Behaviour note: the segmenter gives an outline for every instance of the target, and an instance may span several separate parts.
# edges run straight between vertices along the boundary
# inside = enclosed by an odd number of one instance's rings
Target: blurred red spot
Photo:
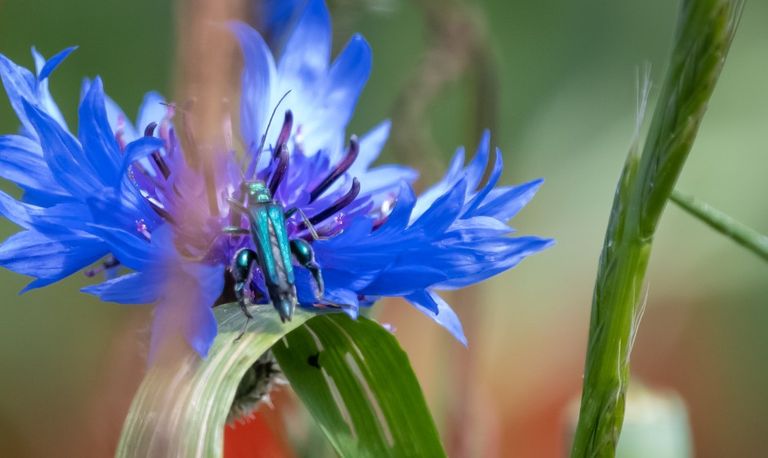
[[[294,457],[291,448],[286,440],[280,417],[275,411],[263,405],[259,412],[244,423],[240,421],[232,426],[225,426],[224,458],[285,457]]]

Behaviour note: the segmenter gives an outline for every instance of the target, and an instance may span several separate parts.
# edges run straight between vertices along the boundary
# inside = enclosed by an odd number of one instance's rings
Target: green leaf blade
[[[294,389],[341,456],[446,456],[417,380],[411,369],[407,356],[391,334],[373,321],[363,318],[354,321],[344,315],[320,315],[284,338],[272,349],[281,367]]]
[[[237,304],[226,304],[216,308],[215,312],[219,326],[219,331],[207,358],[203,360],[191,353],[172,365],[156,365],[150,368],[135,397],[124,425],[116,456],[121,458],[154,456],[173,457],[223,457],[223,436],[227,417],[239,383],[247,369],[283,336],[299,327],[315,315],[298,309],[290,323],[282,324],[271,306],[258,306],[250,309],[255,318],[250,321],[246,333],[238,339],[246,320]]]
[[[765,235],[742,223],[725,213],[698,199],[679,191],[675,190],[669,198],[682,209],[723,235],[762,258],[763,260],[768,261],[768,236]]]

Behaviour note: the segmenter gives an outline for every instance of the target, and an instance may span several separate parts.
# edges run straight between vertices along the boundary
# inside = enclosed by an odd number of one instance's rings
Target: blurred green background
[[[493,63],[491,95],[478,94],[478,72],[459,72],[430,100],[413,100],[406,87],[418,76],[423,55],[437,45],[465,40],[461,27],[443,34],[436,43],[421,6],[435,1],[332,1],[337,50],[354,31],[363,32],[374,50],[374,70],[349,131],[361,134],[383,118],[395,116],[393,128],[405,132],[385,153],[385,160],[397,159],[442,170],[455,147],[464,143],[471,151],[478,140],[478,118],[486,120],[496,108],[493,142],[504,151],[506,184],[545,176],[542,191],[512,223],[519,231],[557,238],[557,246],[483,285],[448,297],[466,323],[470,346],[466,350],[430,322],[400,303],[386,303],[381,319],[391,322],[413,361],[452,456],[564,456],[568,405],[579,393],[595,269],[613,193],[635,124],[638,70],[649,62],[653,82],[660,85],[679,3],[660,0],[626,2],[549,0],[542,2],[481,1],[458,3],[458,18],[471,11]],[[633,353],[634,380],[677,393],[688,408],[696,456],[757,456],[764,446],[768,369],[761,350],[768,344],[767,264],[671,206],[663,217],[649,270],[647,312]],[[4,296],[0,317],[0,450],[19,456],[110,456],[132,393],[140,379],[148,330],[149,309],[105,304],[77,292],[87,279],[78,275],[57,285],[18,296],[27,279],[0,271],[0,289]],[[51,89],[71,125],[75,125],[80,78],[100,74],[109,93],[131,114],[147,89],[172,94],[175,45],[173,2],[98,0],[0,0],[0,52],[21,64],[32,66],[29,47],[35,45],[46,57],[73,43],[81,47],[55,73]],[[758,229],[767,232],[768,112],[768,3],[749,1],[720,82],[679,186]],[[428,129],[439,157],[425,157],[422,150],[408,149],[408,132]],[[0,133],[14,132],[19,124],[4,99],[0,106]],[[427,108],[419,127],[401,116],[402,108],[423,103]],[[9,222],[1,223],[3,238],[16,231]],[[432,168],[425,178],[433,179],[440,174]],[[441,12],[430,19],[450,20]]]

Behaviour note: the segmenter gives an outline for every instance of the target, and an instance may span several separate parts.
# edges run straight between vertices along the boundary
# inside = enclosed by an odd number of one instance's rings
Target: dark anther
[[[168,178],[170,174],[170,169],[167,164],[159,153],[156,151],[151,154],[151,156],[155,164],[165,179],[169,179]],[[144,137],[150,137],[154,135],[154,132],[157,126],[157,122],[150,122],[146,127],[144,133]]]
[[[252,155],[250,163],[247,168],[245,178],[252,179],[256,171],[261,154],[263,150],[270,127],[277,110],[280,105],[290,92],[289,89],[281,98],[276,105],[271,114],[265,130],[262,136],[257,150]],[[283,136],[283,134],[286,130],[286,124],[288,124],[284,142],[285,143],[292,128],[293,117],[291,111],[287,109],[281,132],[278,137],[278,146],[280,142],[279,138]],[[279,152],[276,146],[275,153]],[[253,145],[249,145],[251,148]]]
[[[106,258],[99,267],[86,271],[85,274],[88,277],[93,277],[102,272],[108,269],[119,266],[120,262],[114,255],[110,254]]]
[[[284,122],[274,147],[273,155],[273,159],[278,161],[270,181],[269,185],[270,193],[274,196],[284,176],[288,166],[288,151],[287,142],[291,132],[293,123],[293,116],[291,111],[287,110],[285,114]]]
[[[271,195],[274,196],[288,167],[288,158],[287,145],[282,144],[276,154],[276,158],[278,162],[270,180],[269,187]]]
[[[279,153],[279,149],[286,144],[290,135],[292,129],[293,121],[293,116],[291,111],[287,110],[285,114],[284,121],[280,132],[277,139],[275,146],[276,151],[272,154],[275,155]]]
[[[356,136],[351,136],[350,143],[346,155],[328,176],[317,186],[310,192],[310,203],[313,202],[348,170],[357,158],[359,151],[359,144]]]
[[[145,127],[144,134],[145,137],[150,137],[154,135],[154,131],[157,127],[157,123],[155,122],[151,122]]]
[[[327,208],[319,213],[309,218],[310,224],[315,225],[325,220],[339,211],[351,203],[356,198],[360,191],[360,184],[356,177],[353,180],[352,186],[348,192]],[[300,227],[306,227],[306,223],[302,223]]]
[[[146,200],[155,212],[162,218],[166,221],[172,224],[176,223],[174,219],[170,213],[166,210],[150,199],[146,199]]]

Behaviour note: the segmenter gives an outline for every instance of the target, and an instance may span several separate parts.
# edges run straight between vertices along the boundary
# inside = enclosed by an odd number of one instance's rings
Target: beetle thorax
[[[247,188],[248,195],[251,202],[270,202],[272,199],[270,192],[266,185],[260,181],[248,183]]]

